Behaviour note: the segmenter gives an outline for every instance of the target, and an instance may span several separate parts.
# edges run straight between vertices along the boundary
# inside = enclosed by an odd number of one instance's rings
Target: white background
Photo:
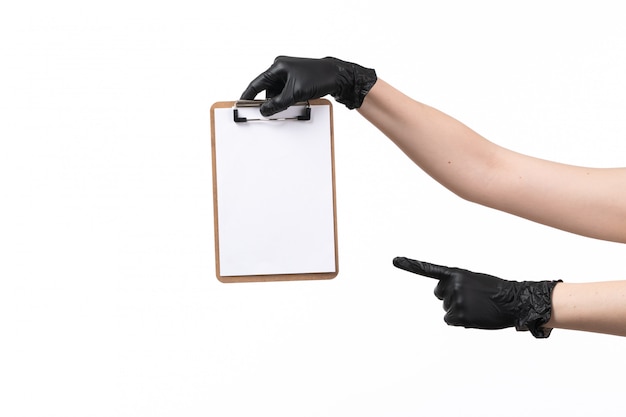
[[[625,338],[557,330],[545,341],[511,329],[490,332],[445,326],[440,302],[433,295],[434,281],[393,268],[390,260],[397,255],[495,274],[510,279],[561,279],[577,282],[625,278],[623,245],[582,238],[463,201],[433,181],[357,113],[335,103],[335,124],[340,274],[332,281],[244,284],[222,284],[215,278],[210,148],[209,109],[214,102],[237,99],[246,86],[280,54],[316,57],[331,55],[375,68],[380,76],[409,95],[449,113],[498,144],[539,157],[589,166],[623,166],[626,150],[626,27],[620,2],[383,1],[176,1],[4,2],[0,14],[0,416],[451,416],[624,415]]]

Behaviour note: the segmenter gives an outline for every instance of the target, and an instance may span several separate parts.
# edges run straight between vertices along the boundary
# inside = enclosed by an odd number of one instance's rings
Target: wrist
[[[337,91],[333,92],[332,95],[336,101],[344,105],[350,109],[356,109],[361,107],[364,99],[378,79],[374,69],[366,68],[354,63],[344,61],[331,57],[322,58],[331,62],[335,65],[337,72]]]
[[[545,338],[549,337],[552,329],[549,325],[552,315],[552,295],[555,287],[561,280],[556,281],[550,281],[530,282],[526,281],[518,283],[518,296],[520,303],[519,309],[515,323],[516,330],[521,331],[530,331],[535,338]]]

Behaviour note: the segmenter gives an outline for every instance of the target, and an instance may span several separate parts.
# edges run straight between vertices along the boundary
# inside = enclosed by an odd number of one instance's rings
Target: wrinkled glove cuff
[[[551,318],[552,308],[552,292],[557,283],[562,282],[560,279],[556,281],[549,281],[531,282],[525,281],[520,283],[521,285],[518,295],[520,303],[520,310],[515,321],[515,328],[519,331],[530,331],[535,338],[549,338],[552,329],[543,327]]]
[[[325,58],[331,60],[337,65],[338,70],[338,78],[339,90],[332,94],[334,99],[338,102],[345,105],[349,109],[355,109],[361,106],[365,97],[376,82],[377,78],[375,70],[363,67],[354,63],[342,61],[331,57]]]

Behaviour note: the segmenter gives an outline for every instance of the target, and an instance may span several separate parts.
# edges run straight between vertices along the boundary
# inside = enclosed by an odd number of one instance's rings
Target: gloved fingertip
[[[404,257],[395,257],[393,260],[393,265],[398,268],[405,270],[412,273],[423,274],[422,262],[418,261]]]
[[[392,262],[395,267],[402,268],[404,264],[405,266],[406,264],[407,258],[405,257],[395,257]]]
[[[263,117],[269,117],[277,113],[286,109],[287,107],[282,106],[273,99],[267,99],[260,107],[260,112]]]
[[[240,100],[254,100],[258,94],[257,90],[251,86],[250,86],[240,95]]]
[[[396,257],[393,261],[394,266],[412,273],[432,278],[439,279],[446,277],[449,273],[449,269],[446,267],[412,259],[403,257]]]
[[[263,117],[269,117],[278,112],[274,110],[273,107],[269,106],[265,103],[263,104],[262,104],[260,108],[260,112]]]

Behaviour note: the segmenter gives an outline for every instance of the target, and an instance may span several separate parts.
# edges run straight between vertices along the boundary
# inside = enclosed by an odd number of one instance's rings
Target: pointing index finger
[[[449,277],[451,271],[447,267],[411,259],[404,257],[397,257],[392,260],[395,267],[420,275],[436,279],[440,279]]]

